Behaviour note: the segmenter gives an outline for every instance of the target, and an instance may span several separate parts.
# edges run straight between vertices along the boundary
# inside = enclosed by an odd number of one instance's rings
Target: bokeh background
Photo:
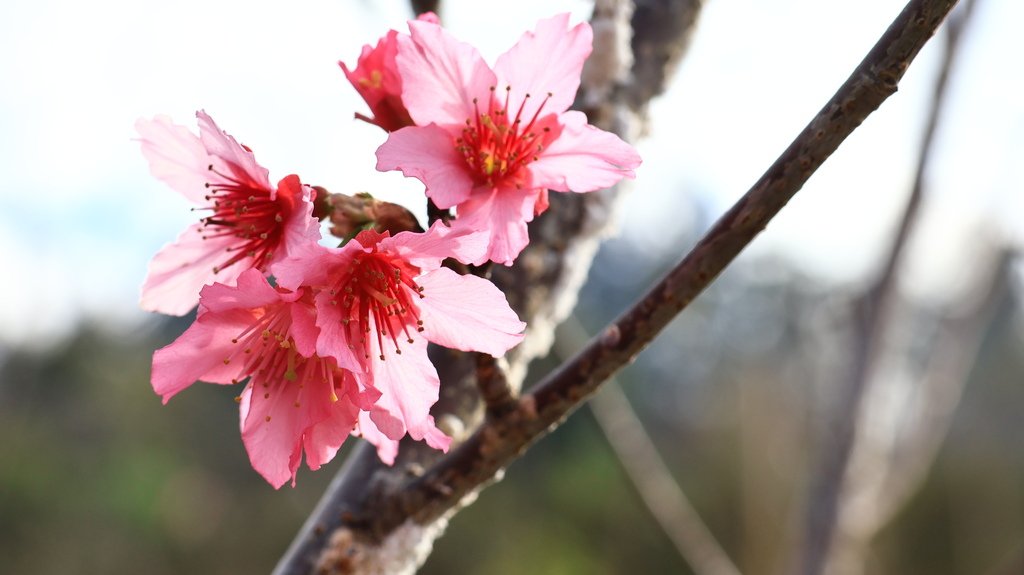
[[[150,353],[178,336],[191,321],[145,314],[135,306],[148,259],[193,219],[185,201],[150,176],[133,137],[135,119],[164,113],[191,127],[195,109],[205,109],[278,177],[291,173],[336,192],[368,191],[423,213],[421,188],[395,174],[375,173],[373,153],[384,133],[351,119],[363,107],[337,66],[411,15],[404,1],[313,0],[291,5],[273,2],[15,1],[0,5],[0,248],[7,277],[0,285],[0,567],[4,573],[229,573],[270,571],[345,455],[318,472],[301,471],[297,487],[274,491],[250,469],[238,435],[236,390],[198,384],[164,407],[148,386]],[[809,478],[833,417],[857,299],[876,277],[912,181],[942,41],[936,38],[913,65],[896,95],[862,126],[719,281],[619,378],[674,477],[720,543],[744,573],[777,573],[795,561]],[[628,305],[748,188],[850,73],[901,7],[897,1],[713,0],[706,7],[687,57],[667,94],[653,104],[648,137],[638,145],[646,162],[619,215],[619,234],[603,245],[569,329],[561,330],[555,352],[531,372],[540,376]],[[973,308],[993,245],[1014,252],[1024,229],[1021,172],[1024,161],[1024,37],[1018,33],[1024,5],[1014,0],[979,0],[956,63],[928,174],[922,217],[899,277],[901,317],[888,379],[903,381],[927,360],[946,318]],[[1017,573],[1024,550],[1024,370],[1019,271],[1013,262],[990,322],[980,322],[980,348],[935,463],[870,546],[869,573]],[[686,573],[689,568],[648,513],[590,412],[583,410],[509,469],[505,479],[454,520],[423,573]],[[511,5],[445,0],[446,26],[494,59],[539,18],[568,9],[577,21],[589,17],[590,2],[524,1]],[[886,404],[900,418],[898,392]]]

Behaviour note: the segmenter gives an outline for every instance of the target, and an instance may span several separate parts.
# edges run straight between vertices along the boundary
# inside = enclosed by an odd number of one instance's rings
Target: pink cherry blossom
[[[350,70],[343,61],[338,63],[349,81],[370,107],[373,118],[357,113],[356,118],[378,126],[389,132],[414,124],[401,100],[402,88],[402,80],[395,63],[398,32],[391,29],[375,46],[365,45],[354,69]],[[438,19],[434,13],[427,13],[420,16],[417,20],[438,24]]]
[[[381,393],[367,417],[381,434],[394,441],[407,434],[436,448],[446,449],[450,440],[436,426],[428,411],[438,398],[439,378],[427,355],[427,341],[465,351],[477,351],[499,356],[521,341],[525,325],[510,308],[503,294],[489,281],[472,275],[460,275],[440,265],[445,257],[453,256],[463,261],[477,259],[486,247],[486,235],[467,230],[455,231],[438,222],[425,233],[402,232],[393,236],[366,230],[340,248],[310,246],[310,252],[282,263],[276,272],[278,281],[286,286],[308,285],[319,291],[315,297],[320,333],[315,350],[321,356],[334,358],[342,368],[367,374],[374,388]],[[378,445],[378,451],[384,459],[389,448]]]
[[[141,304],[144,309],[182,316],[196,305],[201,287],[216,281],[232,285],[243,271],[253,268],[265,273],[299,244],[316,241],[320,238],[318,222],[312,218],[312,198],[315,192],[295,175],[286,176],[275,187],[270,184],[267,170],[257,164],[252,152],[220,129],[204,111],[197,114],[199,126],[199,137],[162,115],[151,120],[141,119],[136,123],[143,153],[153,174],[198,206],[192,209],[203,214],[199,222],[186,229],[175,242],[166,246],[153,258],[142,291]]]
[[[216,283],[203,288],[197,319],[176,341],[154,353],[152,368],[152,386],[165,402],[197,380],[228,385],[249,379],[239,398],[241,435],[253,466],[275,489],[295,478],[304,451],[307,466],[314,470],[332,459],[349,433],[358,433],[359,412],[372,408],[380,393],[363,383],[360,375],[339,368],[335,360],[315,354],[318,333],[312,294],[307,290],[291,291],[272,287],[258,271],[249,268],[239,276],[237,287]]]
[[[587,192],[608,187],[625,177],[634,177],[641,160],[634,149],[615,135],[589,125],[584,114],[568,110],[579,86],[583,63],[591,51],[592,31],[586,22],[570,28],[567,13],[539,22],[535,31],[526,33],[513,48],[499,57],[492,70],[474,47],[460,42],[435,23],[410,21],[410,36],[398,35],[396,62],[402,81],[402,100],[415,125],[393,132],[377,152],[377,170],[401,170],[404,175],[422,180],[428,197],[442,209],[457,207],[457,226],[489,233],[488,250],[471,263],[479,264],[489,260],[510,265],[528,242],[527,222],[547,208],[547,191]]]

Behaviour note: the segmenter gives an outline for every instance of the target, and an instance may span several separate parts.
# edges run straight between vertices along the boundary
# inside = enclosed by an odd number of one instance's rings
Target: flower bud
[[[362,231],[372,229],[380,233],[387,231],[393,236],[404,231],[423,232],[414,215],[408,209],[396,204],[377,200],[369,193],[362,192],[351,196],[340,194],[331,194],[329,200],[330,207],[331,233],[335,236],[344,240],[350,239]]]

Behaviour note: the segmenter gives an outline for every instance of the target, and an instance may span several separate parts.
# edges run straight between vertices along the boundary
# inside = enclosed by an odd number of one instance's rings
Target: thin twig
[[[440,8],[440,0],[410,0],[411,5],[413,10],[416,15],[420,15],[427,12],[431,12],[438,13]]]
[[[924,183],[942,107],[946,94],[952,61],[958,47],[962,23],[969,14],[972,2],[967,0],[961,14],[951,18],[946,27],[946,39],[943,63],[936,79],[933,97],[921,143],[913,185],[882,270],[875,284],[866,296],[860,326],[854,343],[849,377],[838,403],[842,410],[833,424],[833,433],[822,449],[821,467],[812,478],[810,499],[808,505],[800,571],[803,575],[816,575],[822,572],[827,562],[835,530],[843,487],[857,435],[857,426],[868,384],[877,366],[885,334],[891,322],[894,303],[897,297],[896,281],[898,269],[905,252],[908,239],[919,217]]]
[[[865,399],[850,463],[839,503],[834,549],[829,553],[826,568],[827,573],[859,574],[864,571],[868,546],[875,535],[901,508],[925,478],[947,433],[964,388],[977,360],[983,341],[1008,290],[1011,264],[1015,254],[1006,249],[988,243],[974,256],[986,269],[978,273],[977,285],[969,296],[972,301],[943,318],[926,364],[915,381],[903,382],[876,375]],[[879,422],[872,407],[891,400],[891,389],[881,390],[882,381],[887,386],[903,384],[913,386],[914,402],[907,405],[897,414],[884,414]]]
[[[721,547],[690,502],[660,456],[638,417],[616,380],[612,378],[590,399],[589,406],[620,462],[650,512],[673,543],[680,555],[696,575],[740,575],[740,571]]]
[[[649,511],[675,546],[679,554],[696,575],[740,575],[740,571],[717,541],[672,475],[616,379],[612,377],[606,382],[601,391],[591,398],[589,406],[621,465]],[[567,336],[558,340],[561,345],[555,348],[561,357],[564,348],[577,347],[590,338],[575,317],[571,317],[562,324],[561,333]]]
[[[927,406],[921,408],[915,419],[918,424],[909,430],[905,445],[897,446],[897,452],[892,457],[884,486],[880,489],[878,508],[879,529],[914,492],[915,488],[924,478],[945,436],[967,380],[974,367],[985,337],[1009,291],[1013,262],[1020,255],[1004,247],[989,246],[990,252],[976,255],[989,269],[982,271],[975,292],[969,295],[974,301],[960,309],[950,313],[941,322],[937,336],[921,377],[920,393],[926,397]]]
[[[420,525],[436,519],[481,485],[493,480],[496,473],[519,456],[534,441],[553,428],[600,385],[638,353],[727,266],[799,190],[809,177],[858,125],[897,89],[897,84],[915,56],[955,4],[955,0],[912,0],[831,100],[743,198],[721,218],[689,254],[641,300],[572,358],[538,384],[533,392],[523,397],[518,410],[486,423],[463,444],[389,498],[397,513],[383,513],[377,527],[385,534],[410,517]]]

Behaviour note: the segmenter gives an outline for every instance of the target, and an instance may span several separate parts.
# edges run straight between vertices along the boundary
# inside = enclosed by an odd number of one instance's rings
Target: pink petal
[[[399,449],[399,441],[390,438],[380,431],[372,420],[369,411],[363,411],[359,413],[359,422],[358,424],[359,434],[370,443],[376,447],[379,459],[388,465],[393,465]]]
[[[447,268],[441,268],[417,278],[417,282],[423,289],[423,298],[418,301],[427,339],[437,344],[465,351],[479,351],[499,357],[522,340],[521,332],[527,327],[510,307],[503,293],[490,281],[471,275],[460,275]]]
[[[180,336],[172,343],[156,351],[153,356],[151,381],[154,391],[161,396],[164,404],[172,397],[198,380],[214,383],[229,384],[239,377],[242,366],[238,364],[227,364],[223,361],[235,351],[231,340],[253,323],[253,315],[248,310],[234,310],[230,312],[217,314],[204,313]]]
[[[544,114],[564,112],[573,102],[579,85],[583,64],[592,49],[592,32],[588,23],[581,23],[568,30],[569,14],[565,13],[538,22],[536,31],[525,33],[514,47],[499,57],[494,67],[499,93],[507,87],[512,87],[509,95],[509,114],[515,114],[521,103],[524,122],[533,117],[543,103]],[[545,97],[550,93],[550,98],[544,103]]]
[[[259,271],[249,268],[237,276],[237,285],[224,284],[219,282],[205,286],[200,293],[203,308],[212,312],[220,312],[238,309],[252,309],[279,303],[282,298],[281,293],[274,289]]]
[[[151,120],[139,119],[134,126],[139,134],[142,153],[149,163],[152,175],[168,184],[172,188],[194,203],[203,203],[207,190],[204,185],[208,180],[208,169],[209,161],[206,149],[198,138],[185,127],[175,124],[167,116],[157,116]]]
[[[423,338],[416,338],[412,344],[403,344],[400,356],[392,350],[385,350],[385,360],[374,359],[371,364],[374,385],[382,394],[371,414],[371,418],[381,432],[393,440],[401,437],[401,427],[405,428],[413,439],[420,440],[435,433],[433,422],[429,415],[430,408],[438,399],[439,381],[436,371],[427,356],[427,341]],[[375,337],[370,335],[371,353],[374,358],[381,353]]]
[[[300,369],[297,380],[305,382],[303,386],[284,378],[261,380],[253,377],[242,396],[240,418],[242,437],[254,468],[277,489],[290,478],[294,487],[296,472],[301,461],[303,445],[308,445],[314,449],[306,456],[312,458],[308,463],[313,470],[332,457],[345,438],[337,435],[338,428],[351,432],[355,423],[354,406],[339,403],[351,404],[347,391],[351,391],[354,385],[342,386],[337,402],[332,401],[330,390],[316,375],[324,366],[319,359],[305,363]],[[316,427],[325,425],[317,434]]]
[[[310,358],[316,354],[316,346],[320,331],[316,324],[317,313],[314,306],[306,303],[309,299],[290,304],[291,325],[290,334],[295,344],[296,350],[304,357]]]
[[[423,126],[408,127],[389,134],[388,140],[377,149],[377,171],[401,170],[404,176],[418,178],[426,187],[426,194],[439,208],[446,209],[465,201],[474,185],[463,155],[456,150],[453,138],[447,131],[433,124]]]
[[[485,254],[487,246],[487,234],[466,228],[452,229],[437,220],[426,233],[403,232],[382,241],[382,248],[398,254],[401,258],[424,272],[437,269],[445,258],[453,257],[464,263],[470,263],[479,259]]]
[[[251,267],[253,258],[246,258],[214,274],[213,268],[224,259],[225,249],[236,241],[233,237],[203,239],[203,224],[197,223],[186,229],[173,244],[166,245],[151,260],[148,273],[142,288],[140,304],[143,309],[172,315],[184,315],[194,308],[199,299],[199,291],[203,286],[217,281],[228,284],[233,284],[241,271]]]
[[[347,266],[352,257],[352,248],[347,244],[341,248],[329,248],[313,242],[293,245],[289,250],[288,257],[274,263],[271,270],[277,281],[278,285],[290,289],[295,289],[301,286],[322,286],[326,284],[332,271],[343,265]],[[359,245],[353,247],[359,250]]]
[[[321,291],[315,297],[317,313],[316,324],[319,330],[316,347],[317,356],[334,358],[340,368],[356,372],[364,372],[367,368],[367,360],[360,344],[350,345],[347,327],[342,322],[344,318],[339,305],[332,305],[338,296],[330,294],[329,291]]]
[[[240,408],[240,425],[243,440],[253,468],[277,490],[290,479],[294,482],[298,467],[301,460],[302,436],[307,424],[302,408],[294,408],[295,403],[302,404],[299,398],[302,391],[296,386],[273,385],[269,389],[251,381],[241,395]]]
[[[635,149],[615,135],[587,124],[586,115],[577,111],[569,111],[558,117],[562,127],[561,133],[543,150],[539,159],[526,166],[531,175],[530,186],[558,191],[587,192],[610,187],[625,177],[635,178],[635,170],[642,162]]]
[[[452,438],[448,436],[436,426],[433,416],[428,416],[428,428],[424,436],[424,441],[432,448],[447,452],[452,442]]]
[[[208,114],[203,111],[198,111],[196,115],[199,124],[200,138],[210,157],[210,162],[221,175],[227,177],[233,176],[243,181],[247,180],[252,183],[254,187],[270,190],[274,189],[270,184],[268,170],[256,163],[254,156],[251,152],[244,148],[232,137],[220,129]]]
[[[489,233],[488,250],[482,257],[471,263],[479,265],[489,260],[510,266],[529,241],[526,223],[533,219],[535,206],[540,193],[537,189],[495,188],[490,190],[479,189],[465,202],[458,207],[458,218],[452,226],[457,229],[464,227]]]
[[[402,419],[391,414],[384,408],[373,407],[369,412],[370,419],[378,430],[386,437],[393,440],[398,441],[405,435],[407,430]]]
[[[397,31],[391,30],[380,39],[376,47],[364,46],[355,69],[351,71],[343,62],[339,63],[348,80],[365,101],[373,114],[373,119],[357,113],[355,117],[376,125],[389,132],[414,124],[401,100],[402,82],[395,61],[397,50]]]
[[[322,465],[331,461],[347,437],[352,433],[356,426],[360,411],[354,402],[353,397],[358,395],[358,388],[349,372],[336,372],[343,377],[336,392],[338,400],[328,404],[327,409],[329,413],[328,418],[317,423],[304,435],[304,447],[307,466],[313,470],[319,469]]]
[[[282,236],[281,244],[274,253],[270,266],[290,256],[294,253],[301,253],[309,247],[317,244],[322,235],[319,229],[319,223],[313,216],[313,196],[316,192],[310,187],[301,183],[298,176],[292,174],[278,182],[278,203],[286,207],[285,211],[284,232]]]
[[[440,26],[428,22],[414,21],[409,23],[411,36],[399,35],[396,62],[403,81],[402,99],[410,115],[417,125],[423,126],[433,122],[443,126],[462,126],[465,120],[475,116],[474,97],[485,105],[490,95],[490,88],[495,85],[495,76],[474,47],[458,41]]]

